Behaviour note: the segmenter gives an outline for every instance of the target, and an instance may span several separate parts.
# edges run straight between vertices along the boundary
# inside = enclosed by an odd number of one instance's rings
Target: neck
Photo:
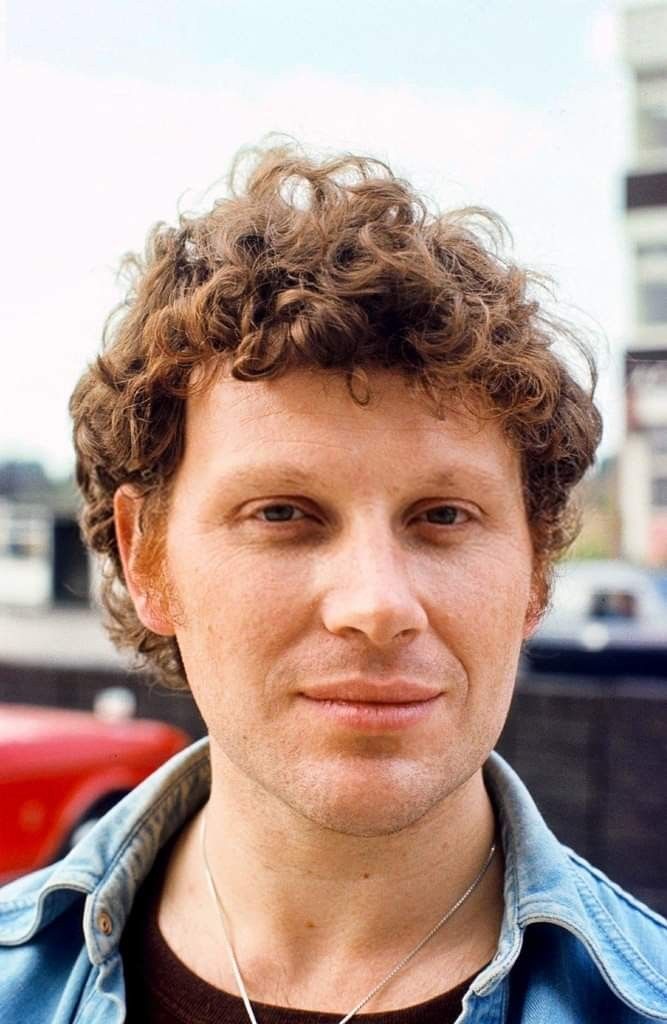
[[[304,920],[346,935],[351,943],[357,934],[360,948],[405,922],[407,910],[416,917],[445,911],[465,890],[484,863],[494,837],[495,821],[480,771],[413,825],[394,834],[367,837],[336,832],[308,820],[251,783],[228,763],[219,764],[219,752],[213,751],[213,786],[207,811],[209,860],[224,904],[231,917],[236,906],[251,927],[249,916],[257,914],[256,926],[265,920],[277,941],[286,940],[289,945],[303,932]]]
[[[480,771],[415,823],[395,834],[368,837],[338,833],[306,819],[240,774],[212,744],[212,791],[206,810],[208,863],[230,925],[233,944],[252,997],[277,1002],[263,986],[268,962],[280,960],[281,979],[292,995],[292,1005],[307,1005],[310,982],[305,979],[305,964],[311,979],[317,976],[319,964],[328,978],[340,977],[338,992],[352,964],[364,963],[371,986],[414,946],[461,897],[486,862],[496,829],[493,813]],[[503,855],[499,850],[477,888],[428,945],[429,953],[454,966],[452,985],[483,965],[493,955],[502,917]],[[188,906],[200,905],[204,918],[197,930],[208,933],[221,958],[220,922],[206,884],[200,845],[200,815],[186,828],[171,870],[171,894],[188,891]],[[186,963],[213,982],[235,991],[226,969],[206,965],[190,945]],[[169,893],[160,922],[169,941],[176,934],[169,908],[176,906]],[[357,976],[350,989],[363,996],[363,981]],[[322,994],[313,997],[315,1008],[325,1009]],[[430,959],[425,949],[418,957],[423,969]],[[300,1003],[294,1001],[294,992],[303,991]],[[411,968],[411,979],[422,977]]]

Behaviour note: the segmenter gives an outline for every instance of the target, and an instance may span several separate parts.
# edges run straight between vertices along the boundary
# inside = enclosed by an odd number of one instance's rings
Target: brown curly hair
[[[131,279],[125,302],[108,318],[103,352],[82,376],[71,398],[78,483],[83,494],[82,529],[88,545],[107,559],[101,592],[115,644],[132,648],[163,681],[177,688],[188,687],[175,638],[154,635],[140,623],[126,588],[114,529],[113,496],[119,485],[130,484],[143,496],[147,543],[143,563],[159,572],[169,485],[182,454],[185,401],[194,386],[204,387],[224,354],[234,378],[246,381],[277,377],[293,368],[313,367],[344,374],[351,397],[362,406],[369,400],[368,368],[393,368],[441,414],[443,400],[457,398],[483,415],[497,418],[521,457],[526,511],[532,539],[539,610],[547,604],[553,563],[575,537],[578,524],[571,492],[593,460],[601,434],[601,418],[592,400],[598,375],[589,346],[560,320],[548,315],[533,293],[546,282],[501,255],[506,230],[500,218],[478,207],[439,213],[382,161],[347,154],[317,162],[292,144],[243,151],[232,166],[228,194],[203,215],[180,215],[178,228],[158,223],[149,234],[144,256],[130,255],[123,261]],[[566,344],[584,357],[588,383],[580,384],[553,343]]]

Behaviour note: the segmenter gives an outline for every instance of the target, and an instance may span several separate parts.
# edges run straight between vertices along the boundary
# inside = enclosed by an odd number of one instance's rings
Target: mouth
[[[385,680],[377,679],[355,679],[310,687],[302,691],[302,695],[312,700],[333,701],[366,704],[380,704],[395,705],[419,703],[425,702],[439,696],[442,692],[440,688],[412,680],[404,679]]]
[[[441,691],[427,688],[419,684],[385,684],[381,686],[365,683],[317,688],[299,695],[313,713],[339,726],[356,731],[379,734],[407,729],[425,721],[435,710],[443,695]]]

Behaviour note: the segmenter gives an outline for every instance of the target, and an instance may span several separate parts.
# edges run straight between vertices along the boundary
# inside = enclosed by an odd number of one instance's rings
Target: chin
[[[345,816],[341,813],[332,813],[321,818],[309,817],[309,821],[323,829],[341,835],[362,838],[375,838],[400,834],[416,824],[419,819],[415,819],[414,814],[408,816],[400,815],[386,816],[380,820],[377,815],[370,820],[368,816],[352,815]]]
[[[433,779],[413,766],[409,772],[384,772],[385,778],[369,779],[369,766],[366,764],[362,777],[350,778],[348,772],[345,778],[329,778],[320,773],[309,773],[307,789],[299,786],[289,794],[285,802],[300,816],[323,828],[344,835],[363,837],[376,837],[396,834],[415,825],[446,798],[450,790],[443,778]]]

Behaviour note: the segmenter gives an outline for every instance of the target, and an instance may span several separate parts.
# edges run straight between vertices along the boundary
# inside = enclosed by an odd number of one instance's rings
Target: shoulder
[[[594,1018],[632,1022],[667,1019],[667,921],[575,852],[564,846],[562,851],[574,889],[578,896],[576,912],[571,903],[565,903],[561,915],[536,917],[537,931],[527,945],[548,963],[552,983],[558,976],[558,987],[565,999],[589,1019],[591,1007],[595,1007]],[[536,963],[534,955],[531,959],[534,968]]]
[[[496,753],[485,765],[485,778],[500,819],[506,867],[506,908],[499,965],[509,967],[515,977],[515,992],[530,991],[533,1001],[540,983],[546,992],[569,992],[568,1001],[582,1012],[573,1019],[612,1019],[602,1013],[610,994],[615,1000],[616,1015],[622,1005],[636,1015],[631,1020],[667,1020],[667,921],[557,839],[546,823],[529,792],[515,771]]]
[[[57,864],[18,879],[0,888],[0,1000],[3,1020],[29,1020],[35,1024],[50,1024],[64,1008],[64,993],[82,993],[90,974],[90,964],[87,957],[80,955],[85,948],[82,931],[82,917],[86,894],[79,890],[54,887],[50,884],[58,869]]]
[[[653,969],[667,996],[667,920],[613,881],[604,873],[569,848],[564,847],[579,894],[589,919],[591,937],[601,944],[606,943],[622,957],[638,959],[648,967]]]
[[[579,855],[562,846],[563,874],[558,884],[564,897],[560,901],[553,890],[547,899],[526,906],[520,916],[521,938],[520,952],[509,973],[511,1010],[507,1020],[607,1021],[611,1024],[640,1024],[650,1021],[667,1021],[667,921],[630,894]]]
[[[83,899],[92,890],[91,880],[81,873],[79,878],[71,877],[64,883],[60,876],[62,862],[57,862],[40,870],[34,871],[0,887],[0,956],[6,950],[21,945],[28,941],[47,924],[59,917],[74,903],[82,904]]]
[[[0,887],[0,1005],[7,1020],[29,1020],[34,1024],[73,1019],[77,1008],[88,995],[99,1004],[99,1019],[121,1021],[123,981],[118,943],[136,894],[160,850],[207,797],[210,777],[207,744],[202,740],[176,755],[104,815],[64,859]]]

